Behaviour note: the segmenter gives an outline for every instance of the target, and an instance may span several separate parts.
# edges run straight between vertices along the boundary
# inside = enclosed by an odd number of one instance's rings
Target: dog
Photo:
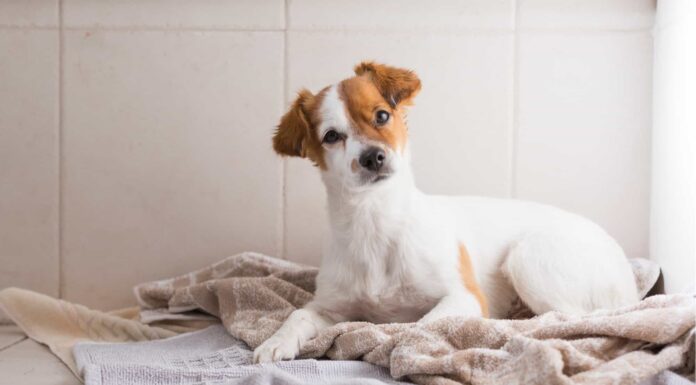
[[[462,196],[429,196],[416,189],[410,165],[406,111],[421,88],[421,81],[414,72],[373,62],[363,62],[355,67],[355,76],[324,88],[316,94],[303,89],[281,120],[273,137],[273,148],[279,155],[307,158],[317,166],[327,191],[330,237],[316,281],[315,297],[304,308],[294,311],[276,333],[254,350],[254,361],[262,363],[295,358],[303,344],[323,329],[342,321],[368,321],[376,323],[409,322],[427,323],[447,316],[488,317],[506,317],[517,297],[536,314],[555,311],[579,315],[597,309],[611,309],[635,303],[639,300],[632,269],[621,247],[600,227],[587,219],[550,206],[524,201]]]

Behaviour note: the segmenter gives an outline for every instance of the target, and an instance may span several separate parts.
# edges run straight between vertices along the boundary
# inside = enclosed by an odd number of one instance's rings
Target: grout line
[[[228,27],[214,27],[216,26],[200,27],[172,26],[112,26],[90,25],[67,27],[59,25],[58,26],[8,25],[0,24],[0,30],[58,30],[62,29],[66,31],[85,31],[132,32],[223,32],[284,32],[283,28],[262,28],[250,27],[246,28]]]
[[[24,336],[18,340],[9,344],[5,346],[0,348],[0,352],[1,352],[5,351],[18,344],[28,339],[28,338],[26,335]]]
[[[514,28],[500,27],[502,28],[488,27],[436,28],[432,27],[412,28],[407,29],[401,28],[369,28],[353,27],[349,28],[337,26],[336,27],[316,28],[307,28],[297,27],[288,29],[293,32],[310,33],[345,34],[362,34],[371,35],[377,33],[389,35],[390,34],[396,34],[421,35],[425,33],[433,34],[466,35],[472,34],[477,35],[495,35],[519,32],[529,33],[570,35],[579,33],[588,34],[622,33],[627,34],[643,32],[652,30],[653,26],[631,28],[609,27],[534,27]]]
[[[397,28],[348,28],[339,26],[322,28],[285,28],[239,27],[226,27],[206,26],[202,27],[182,26],[106,26],[98,24],[94,25],[86,25],[62,27],[65,31],[98,31],[121,32],[156,32],[160,31],[165,32],[169,31],[174,32],[289,32],[287,31],[310,33],[359,33],[372,34],[376,33],[393,34],[419,34],[423,33],[446,34],[467,34],[471,33],[492,34],[509,33],[514,32],[509,28],[491,28],[487,27],[475,28],[441,28],[425,27],[413,29]],[[0,24],[0,29],[17,30],[58,30],[62,26],[32,26],[6,25]],[[549,31],[557,31],[550,27]]]
[[[483,27],[479,28],[438,28],[426,27],[414,29],[392,28],[347,28],[338,26],[323,28],[286,28],[224,27],[150,26],[113,26],[89,25],[68,27],[54,26],[38,26],[0,25],[0,30],[48,30],[83,31],[132,32],[282,32],[286,33],[289,31],[307,33],[317,33],[372,34],[376,33],[389,34],[420,34],[424,33],[461,35],[466,34],[493,35],[519,32],[541,34],[596,34],[619,33],[628,34],[653,31],[654,26],[633,28],[591,27],[575,27],[571,28],[561,27],[557,28],[549,27],[528,27],[516,29]]]
[[[520,39],[518,27],[519,23],[519,16],[520,0],[515,0],[514,5],[513,18],[514,16],[513,25],[514,30],[513,37],[513,44],[512,93],[512,99],[510,102],[512,120],[510,128],[509,149],[510,158],[509,167],[509,181],[510,183],[509,198],[517,198],[517,170],[519,123],[519,89],[520,83],[519,79],[520,71],[519,67],[520,65],[519,53]]]
[[[385,34],[416,34],[420,35],[424,33],[439,34],[467,34],[471,33],[490,34],[502,34],[514,32],[513,29],[506,27],[460,27],[446,28],[429,26],[405,28],[392,28],[386,27],[382,28],[370,27],[356,27],[333,26],[329,27],[295,27],[287,29],[293,32],[312,33],[325,33],[366,34],[372,35],[376,33]]]
[[[281,163],[281,212],[279,248],[281,259],[287,259],[287,211],[287,159],[282,156]],[[288,58],[289,54],[288,49],[289,6],[289,0],[284,0],[284,19],[283,42],[283,107],[283,111],[286,107],[288,102],[287,98],[289,84],[288,77],[289,72],[288,65]]]
[[[0,30],[45,30],[49,31],[54,30],[59,30],[61,26],[51,26],[29,25],[22,26],[14,25],[6,25],[0,24]]]
[[[213,26],[205,27],[168,26],[106,26],[96,25],[92,26],[86,25],[87,26],[68,27],[64,27],[65,30],[70,31],[98,31],[121,32],[146,32],[150,31],[155,32],[283,32],[285,29],[277,28],[258,28],[252,27],[246,28],[224,27],[217,27]]]
[[[282,156],[279,167],[280,171],[279,177],[280,183],[280,192],[278,198],[279,208],[279,216],[277,228],[278,232],[276,240],[276,248],[278,252],[278,257],[281,259],[287,259],[286,252],[286,238],[285,234],[286,228],[286,171],[287,167],[286,163],[286,159]]]
[[[600,27],[595,28],[589,27],[566,27],[556,28],[528,27],[516,29],[520,32],[536,34],[549,34],[570,35],[582,33],[583,34],[597,35],[613,33],[622,34],[629,34],[645,32],[653,30],[653,26],[646,26],[648,27],[628,28],[622,28]]]
[[[63,298],[64,292],[64,279],[63,252],[64,234],[63,230],[64,208],[63,177],[64,178],[63,146],[64,105],[64,67],[63,63],[64,55],[64,42],[63,15],[63,0],[59,0],[58,5],[59,30],[58,53],[58,139],[57,137],[58,146],[58,240],[58,298]]]
[[[285,230],[286,226],[285,219],[285,200],[286,190],[285,186],[286,182],[286,162],[285,158],[280,158],[280,173],[279,177],[280,181],[280,193],[278,198],[280,215],[277,226],[278,234],[276,241],[276,248],[278,252],[278,257],[282,259],[287,259],[285,255],[286,250],[285,243]]]

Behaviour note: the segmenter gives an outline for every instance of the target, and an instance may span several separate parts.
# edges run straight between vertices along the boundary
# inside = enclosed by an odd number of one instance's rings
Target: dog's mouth
[[[389,179],[393,174],[392,172],[387,172],[371,173],[363,172],[360,176],[358,182],[360,186],[367,187],[379,185],[383,182]]]
[[[385,181],[391,178],[395,174],[395,170],[388,166],[386,166],[377,171],[370,171],[363,169],[361,171],[358,175],[359,179],[359,184],[363,186],[370,186],[380,184]]]
[[[373,176],[372,180],[368,183],[374,184],[382,181],[388,179],[391,175],[391,173],[381,173]]]

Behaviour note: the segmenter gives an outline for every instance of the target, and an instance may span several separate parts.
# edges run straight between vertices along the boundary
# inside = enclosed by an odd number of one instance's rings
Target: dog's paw
[[[282,360],[290,360],[295,358],[299,352],[299,342],[297,339],[281,337],[282,336],[273,336],[255,349],[253,355],[254,363],[263,363],[274,362]]]

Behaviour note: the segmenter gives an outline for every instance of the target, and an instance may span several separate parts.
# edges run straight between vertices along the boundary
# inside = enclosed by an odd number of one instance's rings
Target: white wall
[[[421,188],[432,193],[489,195],[539,200],[579,212],[599,222],[618,239],[630,256],[647,256],[651,106],[653,0],[645,0],[474,0],[404,1],[400,0],[327,2],[318,0],[175,1],[0,0],[0,287],[19,285],[104,309],[131,304],[130,286],[138,282],[178,274],[248,248],[302,262],[317,263],[324,194],[315,171],[304,160],[280,160],[270,149],[270,135],[297,88],[306,87],[315,90],[350,75],[353,65],[366,58],[416,69],[425,85],[410,115],[416,177]]]
[[[652,143],[652,175],[650,255],[661,265],[665,276],[665,288],[667,292],[693,291],[696,271],[696,136],[696,48],[696,0],[660,0],[655,28],[654,109]]]

